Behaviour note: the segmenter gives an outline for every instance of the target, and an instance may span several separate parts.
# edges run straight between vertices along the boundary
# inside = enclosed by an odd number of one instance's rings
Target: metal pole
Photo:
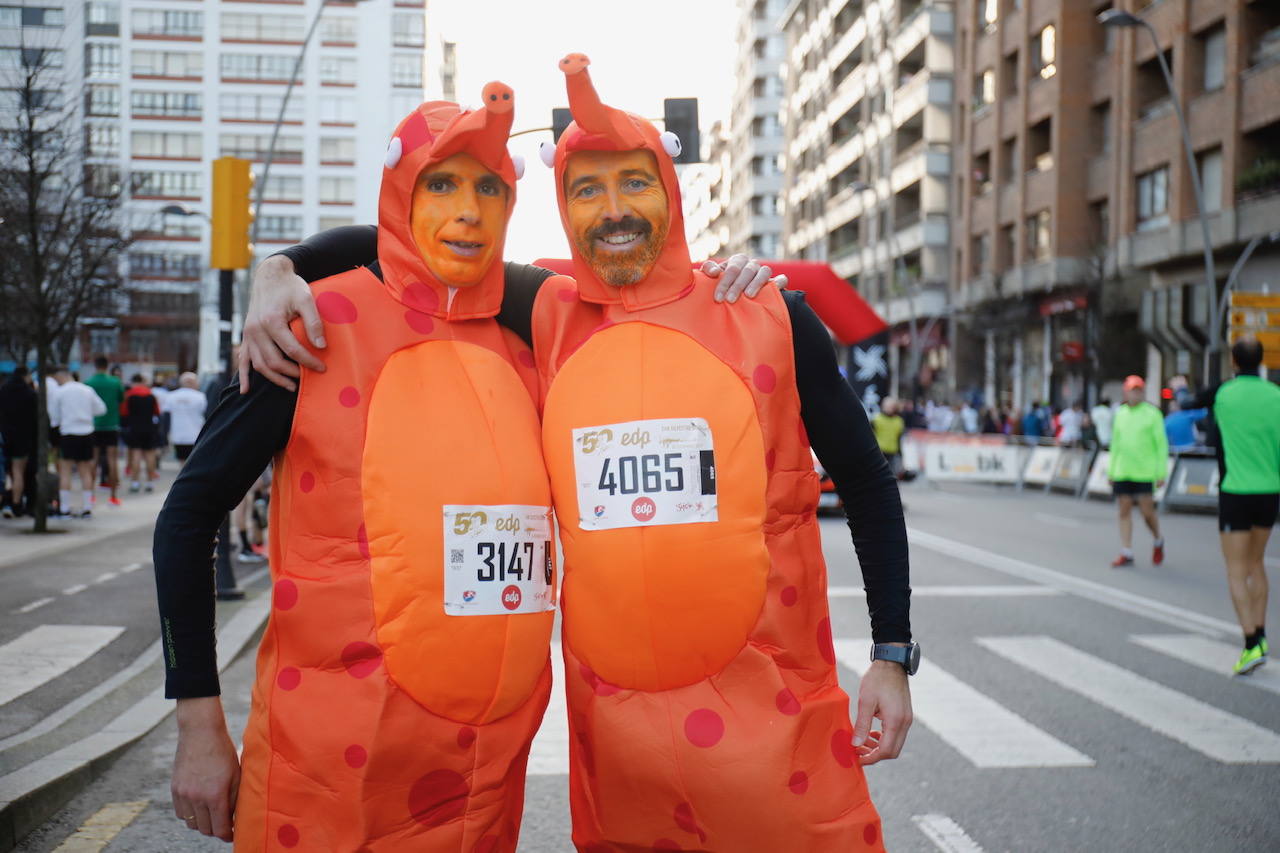
[[[232,330],[233,305],[234,301],[234,270],[219,270],[219,357],[222,363],[225,376],[229,379],[234,367],[231,362]]]
[[[1202,235],[1208,306],[1214,306],[1216,294],[1216,279],[1211,238],[1204,200],[1203,188],[1189,129],[1171,71],[1161,49],[1158,36],[1154,28],[1145,20],[1137,19],[1150,36],[1156,52],[1156,56],[1169,90],[1179,125],[1197,207]],[[1216,325],[1210,332],[1210,341],[1205,353],[1205,375],[1209,384],[1216,384],[1220,376],[1220,359],[1214,358],[1221,348],[1221,331]]]

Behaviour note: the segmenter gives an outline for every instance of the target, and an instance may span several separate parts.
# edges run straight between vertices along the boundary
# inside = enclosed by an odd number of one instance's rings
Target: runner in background
[[[120,438],[120,413],[124,395],[123,383],[117,378],[108,373],[109,360],[104,356],[100,355],[94,358],[95,373],[84,382],[97,393],[106,407],[106,413],[94,420],[94,436],[96,467],[105,471],[105,484],[110,492],[109,503],[113,506],[121,505],[118,496],[119,480],[118,449]]]
[[[902,469],[901,440],[905,427],[904,419],[898,412],[898,400],[887,397],[882,403],[881,410],[872,417],[871,422],[877,443],[895,475],[900,476]]]
[[[1237,377],[1202,394],[1193,405],[1210,407],[1214,422],[1209,442],[1217,447],[1220,473],[1219,508],[1219,531],[1231,598],[1244,637],[1244,648],[1232,671],[1244,676],[1266,662],[1269,650],[1264,626],[1269,587],[1264,565],[1264,554],[1280,508],[1280,387],[1258,376],[1264,350],[1255,337],[1237,339],[1231,350]]]
[[[131,477],[130,493],[140,492],[145,482],[145,491],[153,492],[154,453],[158,443],[157,430],[157,420],[160,412],[158,402],[141,374],[135,374],[132,378],[132,385],[126,393],[120,408],[124,440],[128,450],[128,471]]]
[[[187,459],[204,423],[207,406],[207,397],[198,390],[199,379],[195,373],[187,372],[180,375],[180,388],[168,394],[163,405],[170,420],[170,438],[174,446],[176,458],[181,462]]]
[[[95,484],[94,451],[94,418],[105,414],[105,404],[89,386],[75,380],[67,367],[59,366],[54,374],[60,387],[53,404],[51,423],[60,429],[59,462],[59,517],[91,518]],[[71,486],[73,469],[78,472],[82,491],[82,506],[79,513],[71,513]]]
[[[156,400],[159,412],[157,416],[155,432],[156,442],[151,453],[152,466],[151,471],[151,480],[158,479],[160,467],[164,451],[169,444],[170,415],[166,403],[168,397],[171,392],[168,382],[162,375],[157,374],[153,379],[151,391]]]
[[[1125,403],[1115,414],[1107,475],[1117,499],[1121,552],[1111,564],[1114,569],[1134,565],[1132,546],[1132,510],[1135,502],[1154,538],[1152,564],[1158,566],[1164,561],[1164,546],[1154,502],[1154,489],[1164,484],[1168,471],[1168,446],[1160,409],[1145,401],[1145,381],[1141,376],[1131,375],[1124,380]]]
[[[1104,449],[1110,447],[1114,414],[1110,398],[1104,397],[1090,411],[1091,418],[1096,428],[1099,446]]]
[[[12,485],[9,498],[0,511],[6,519],[22,513],[28,461],[36,445],[38,398],[37,392],[32,386],[29,369],[24,365],[18,365],[8,380],[0,388],[0,435],[3,439],[3,454],[7,462]],[[5,472],[0,472],[1,480]]]

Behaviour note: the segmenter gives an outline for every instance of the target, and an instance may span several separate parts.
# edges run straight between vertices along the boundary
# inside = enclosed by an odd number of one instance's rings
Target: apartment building
[[[956,148],[954,269],[952,299],[968,329],[958,363],[962,385],[985,388],[986,398],[1022,406],[1039,398],[1065,405],[1128,373],[1145,373],[1157,381],[1179,373],[1203,379],[1203,358],[1216,299],[1245,243],[1276,229],[1280,213],[1280,6],[1269,0],[965,0],[957,4],[957,67]],[[1103,27],[1096,16],[1111,7],[1134,13],[1153,27],[1189,125],[1193,153],[1202,182],[1216,274],[1212,288],[1206,283],[1199,210],[1174,105],[1151,35],[1144,29]],[[1280,283],[1280,246],[1265,244],[1239,275],[1238,286],[1247,290]]]
[[[730,138],[724,122],[716,121],[707,133],[701,134],[701,162],[684,165],[678,169],[682,195],[686,235],[692,257],[699,259],[725,256],[734,253],[728,248],[732,245],[728,211],[733,207]]]
[[[233,0],[99,0],[60,4],[51,0],[4,0],[0,8],[0,49],[38,36],[56,42],[66,56],[67,92],[83,92],[83,116],[90,166],[105,180],[120,181],[128,192],[127,217],[135,239],[123,264],[127,282],[119,320],[90,324],[81,342],[82,350],[107,353],[116,361],[168,370],[217,368],[217,275],[208,268],[211,161],[223,155],[250,159],[259,178],[289,82],[313,23],[317,25],[282,116],[257,227],[258,258],[321,228],[376,220],[379,181],[387,140],[396,121],[424,99],[426,0],[274,0],[270,3]],[[21,28],[4,26],[15,18]]]
[[[785,148],[779,165],[785,176],[785,255],[827,262],[871,303],[891,325],[890,367],[895,395],[913,390],[945,395],[950,386],[948,302],[954,22],[952,3],[917,0],[792,0],[781,19],[789,42],[783,66]]]

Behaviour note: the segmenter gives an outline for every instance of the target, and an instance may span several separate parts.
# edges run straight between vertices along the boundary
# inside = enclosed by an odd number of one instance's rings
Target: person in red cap
[[[1152,563],[1158,567],[1164,560],[1164,543],[1154,502],[1154,490],[1163,485],[1168,475],[1168,443],[1160,409],[1145,400],[1145,381],[1140,375],[1130,375],[1123,382],[1125,401],[1118,409],[1114,419],[1108,465],[1108,475],[1117,503],[1121,551],[1111,564],[1114,569],[1134,565],[1132,545],[1132,510],[1136,501],[1144,521],[1153,535]]]

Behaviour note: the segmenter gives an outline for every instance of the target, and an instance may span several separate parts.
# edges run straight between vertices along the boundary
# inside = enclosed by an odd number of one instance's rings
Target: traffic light
[[[553,138],[554,142],[558,143],[559,139],[573,119],[571,112],[568,108],[553,108],[552,113],[552,122]]]
[[[700,136],[698,124],[698,104],[696,98],[666,98],[664,102],[664,119],[665,129],[676,134],[681,141],[681,154],[673,159],[676,164],[683,164],[700,162]]]
[[[252,247],[249,241],[250,227],[253,219],[251,197],[254,179],[250,169],[250,160],[222,156],[213,161],[213,178],[212,225],[210,263],[212,268],[226,270],[245,269],[249,267],[252,259]]]

